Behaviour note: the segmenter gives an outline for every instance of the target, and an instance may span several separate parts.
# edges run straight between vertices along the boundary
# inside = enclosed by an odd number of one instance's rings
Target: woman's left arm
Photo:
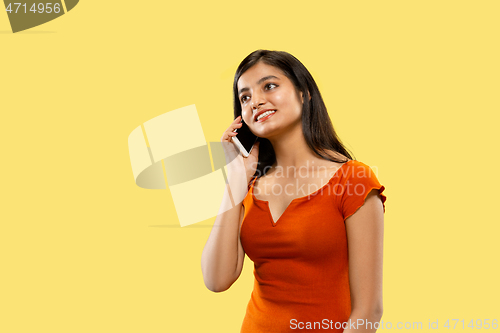
[[[349,278],[352,311],[344,333],[373,333],[377,330],[373,326],[377,327],[383,313],[382,290],[383,247],[384,215],[383,205],[378,189],[373,189],[368,194],[362,206],[352,215],[345,220],[348,244]]]

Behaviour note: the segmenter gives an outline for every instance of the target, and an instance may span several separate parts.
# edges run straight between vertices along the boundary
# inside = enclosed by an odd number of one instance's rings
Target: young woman
[[[244,200],[218,215],[202,255],[202,271],[206,287],[215,292],[227,290],[241,274],[245,253],[254,263],[254,286],[240,332],[291,332],[302,329],[312,332],[326,329],[349,332],[374,332],[382,315],[382,256],[385,201],[384,189],[369,166],[352,158],[336,135],[318,88],[312,76],[300,61],[286,52],[257,50],[246,57],[238,67],[234,81],[234,119],[221,138],[227,155],[236,153],[231,138],[238,135],[234,130],[240,128],[242,119],[259,139],[248,158],[239,157],[242,162],[228,171],[234,178],[244,179],[249,186],[240,187],[228,185],[228,191]],[[227,194],[222,205],[227,205],[230,199]]]

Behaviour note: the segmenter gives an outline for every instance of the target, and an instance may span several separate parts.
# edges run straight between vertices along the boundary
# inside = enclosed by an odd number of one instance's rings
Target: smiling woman
[[[336,134],[318,88],[309,72],[299,60],[286,52],[257,50],[246,57],[238,67],[234,81],[234,120],[221,138],[222,143],[231,144],[231,138],[239,134],[233,131],[241,127],[240,118],[260,140],[238,170],[248,183],[244,200],[217,217],[202,254],[202,271],[206,287],[215,292],[227,291],[240,275],[246,253],[254,263],[255,282],[240,332],[293,332],[295,322],[323,323],[325,319],[332,325],[327,329],[349,332],[342,323],[362,319],[366,322],[378,322],[382,314],[382,267],[383,221],[386,197],[382,193],[384,189],[369,166],[353,159]],[[230,146],[224,151],[229,155],[232,150]],[[313,325],[319,331],[325,327]],[[363,329],[365,333],[376,329]]]
[[[259,137],[271,140],[285,132],[294,131],[294,128],[301,125],[301,118],[303,98],[302,93],[298,94],[292,82],[280,70],[275,67],[259,62],[246,71],[239,79],[238,86],[243,88],[239,88],[239,99],[241,102],[241,113],[243,121],[248,124],[253,133]],[[273,118],[272,122],[267,120]]]

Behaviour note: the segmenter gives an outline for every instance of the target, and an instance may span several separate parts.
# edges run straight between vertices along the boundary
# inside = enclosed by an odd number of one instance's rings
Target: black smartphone
[[[232,141],[237,145],[241,152],[244,157],[248,157],[252,149],[258,138],[257,136],[252,133],[246,123],[245,123],[242,118],[241,122],[243,125],[238,129],[233,130],[238,133],[237,135],[232,137]]]

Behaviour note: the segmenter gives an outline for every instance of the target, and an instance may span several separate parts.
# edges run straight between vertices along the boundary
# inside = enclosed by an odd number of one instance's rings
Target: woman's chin
[[[284,123],[277,124],[273,124],[269,123],[256,130],[251,130],[259,137],[268,139],[275,138],[286,133],[286,134],[290,134],[292,132],[299,131],[303,131],[300,119],[297,123],[292,123],[282,124]]]

